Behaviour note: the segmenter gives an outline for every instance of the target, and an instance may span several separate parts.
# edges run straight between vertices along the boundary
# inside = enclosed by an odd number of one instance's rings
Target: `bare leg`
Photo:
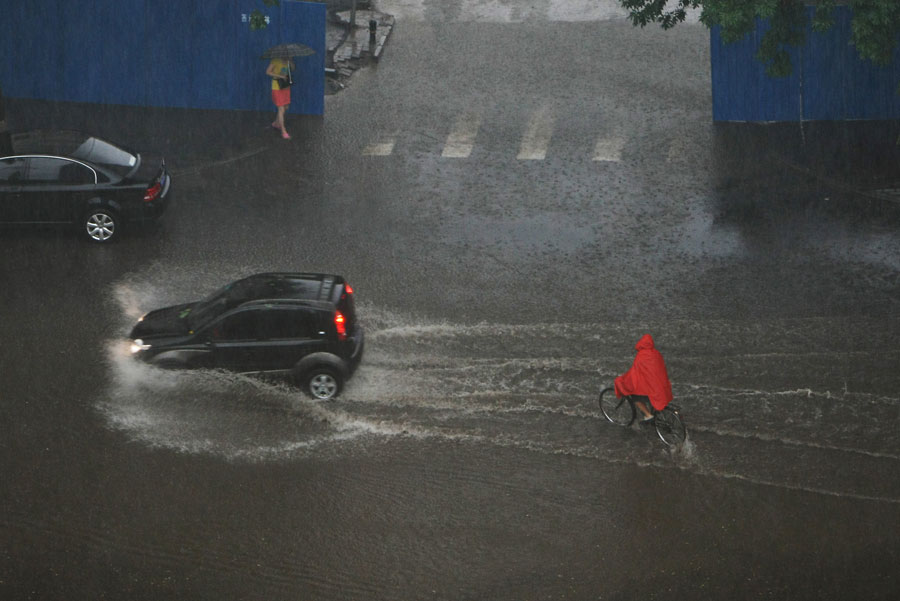
[[[647,409],[646,405],[641,401],[636,401],[635,404],[637,407],[646,418],[651,418],[652,416],[651,412]]]
[[[278,116],[276,120],[280,127],[281,132],[283,138],[288,138],[290,137],[286,130],[284,120],[286,111],[289,106],[287,105],[278,107]]]

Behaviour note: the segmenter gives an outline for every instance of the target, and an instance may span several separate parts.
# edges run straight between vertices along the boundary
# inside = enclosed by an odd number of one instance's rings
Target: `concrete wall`
[[[711,60],[714,121],[729,121],[871,120],[900,119],[900,96],[897,91],[900,80],[900,48],[896,50],[893,65],[881,67],[860,59],[850,42],[851,14],[849,7],[836,7],[834,28],[825,33],[814,33],[809,25],[806,46],[791,51],[794,72],[790,77],[774,79],[767,76],[763,67],[755,58],[766,23],[759,24],[757,30],[739,42],[724,44],[716,27],[711,33]],[[813,8],[808,8],[810,18]]]
[[[290,113],[322,114],[324,109],[325,4],[282,0],[279,7],[266,7],[261,0],[94,0],[90,3],[67,0],[4,0],[0,30],[0,86],[8,97],[111,104],[216,109],[271,110],[270,79],[264,74],[268,63],[258,57],[266,48],[281,43],[300,42],[316,50],[316,55],[297,59]],[[249,15],[254,8],[270,16],[268,28],[250,32]]]

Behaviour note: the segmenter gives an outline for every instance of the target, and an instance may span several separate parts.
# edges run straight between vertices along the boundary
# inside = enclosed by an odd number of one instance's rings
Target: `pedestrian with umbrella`
[[[282,44],[271,48],[264,53],[261,58],[271,60],[265,73],[272,78],[271,85],[272,100],[277,109],[276,120],[272,123],[272,127],[280,130],[282,138],[287,139],[291,138],[285,127],[284,118],[291,101],[290,87],[293,83],[291,70],[295,68],[293,57],[300,56],[306,56],[314,53],[313,49],[301,44]]]

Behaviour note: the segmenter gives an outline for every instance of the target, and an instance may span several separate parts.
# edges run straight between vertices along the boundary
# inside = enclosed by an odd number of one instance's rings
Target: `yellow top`
[[[288,77],[289,63],[288,59],[275,58],[271,59],[270,66],[274,67],[273,71],[274,71]],[[278,83],[278,79],[273,77],[271,87],[274,91],[280,89]]]

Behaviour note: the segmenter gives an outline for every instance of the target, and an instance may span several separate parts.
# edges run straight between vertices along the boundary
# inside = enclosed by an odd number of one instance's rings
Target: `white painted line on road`
[[[510,0],[378,0],[378,10],[391,15],[398,20],[422,22],[432,20],[451,20],[455,22],[502,23],[543,22],[594,22],[626,19],[628,15],[619,0],[541,0],[537,2],[516,2]],[[685,22],[694,23],[699,21],[700,9],[687,9]],[[429,11],[435,14],[429,17]]]
[[[584,22],[589,21],[604,21],[627,18],[628,12],[623,8],[618,0],[611,1],[607,0],[547,0],[549,6],[545,9],[548,21]]]
[[[521,160],[541,160],[545,158],[552,134],[555,119],[549,106],[544,106],[533,113],[530,119],[521,143],[517,158]]]
[[[479,114],[472,112],[467,112],[460,115],[448,137],[442,153],[442,157],[449,158],[467,158],[471,153],[480,125],[481,118]]]
[[[614,162],[620,162],[621,158],[621,153],[626,141],[622,138],[614,137],[610,138],[602,137],[597,140],[593,158],[594,161]]]
[[[392,154],[396,135],[389,135],[381,138],[377,141],[369,144],[364,148],[362,154],[366,156],[387,156]]]

